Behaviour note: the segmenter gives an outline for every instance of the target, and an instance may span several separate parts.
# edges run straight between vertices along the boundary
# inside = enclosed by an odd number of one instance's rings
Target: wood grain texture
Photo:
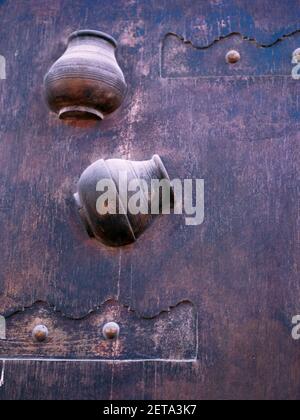
[[[199,315],[199,361],[195,364],[150,363],[132,364],[54,363],[22,361],[5,362],[5,384],[0,389],[0,398],[99,398],[300,399],[300,345],[291,339],[291,317],[300,312],[299,259],[299,171],[299,83],[287,77],[292,52],[291,44],[300,38],[296,33],[277,45],[278,40],[300,29],[298,19],[299,1],[266,0],[217,0],[205,1],[179,0],[122,1],[85,0],[43,1],[6,0],[0,4],[0,54],[6,58],[7,79],[0,82],[0,291],[0,312],[9,315],[38,301],[46,301],[72,318],[83,317],[111,298],[150,318],[185,300],[192,301]],[[151,228],[135,244],[122,249],[112,250],[89,239],[81,225],[71,199],[81,172],[97,159],[122,158],[137,160],[149,159],[154,153],[160,153],[171,178],[204,178],[206,185],[206,216],[204,224],[196,228],[186,227],[183,218],[176,216],[158,218]],[[118,59],[130,88],[123,107],[102,123],[65,124],[49,113],[43,98],[43,77],[51,65],[64,51],[68,34],[82,28],[100,29],[113,35],[119,40]],[[236,33],[255,39],[260,45],[274,45],[284,77],[279,76],[276,69],[269,72],[268,53],[262,48],[249,58],[246,77],[223,78],[229,72],[224,59],[231,42],[221,41],[211,49],[221,55],[209,69],[209,61],[190,62],[184,77],[165,78],[174,71],[165,65],[162,75],[161,47],[166,34],[177,33],[202,48],[229,34]],[[243,54],[247,61],[247,44],[243,41]],[[175,65],[176,74],[180,77],[180,68]],[[214,76],[202,79],[201,74]]]
[[[210,78],[240,78],[257,76],[261,77],[272,76],[291,77],[291,64],[293,52],[297,49],[300,44],[300,35],[298,32],[267,45],[261,44],[256,40],[247,39],[244,35],[233,33],[224,38],[217,40],[208,47],[200,47],[192,41],[184,38],[180,34],[170,33],[165,36],[162,45],[162,56],[161,60],[162,66],[161,73],[163,78],[183,78],[192,77],[199,78],[203,77]],[[241,60],[233,65],[228,65],[225,60],[226,53],[231,50],[237,50],[241,56]]]
[[[75,320],[67,317],[44,304],[39,303],[6,319],[6,339],[0,342],[0,358],[3,359],[12,357],[16,358],[57,359],[89,360],[94,359],[109,360],[152,360],[157,359],[174,361],[197,360],[197,318],[193,306],[189,302],[185,302],[167,312],[162,313],[153,318],[143,318],[133,311],[120,305],[114,301],[104,303],[98,310],[81,319]],[[118,340],[106,340],[102,332],[104,325],[110,322],[116,322],[120,328],[120,335]],[[39,343],[34,340],[32,334],[37,325],[43,325],[49,330],[49,337],[44,341]]]

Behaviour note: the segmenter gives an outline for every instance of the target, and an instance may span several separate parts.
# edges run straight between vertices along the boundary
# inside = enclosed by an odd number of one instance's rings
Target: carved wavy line
[[[168,313],[182,305],[187,304],[192,305],[193,309],[195,307],[194,303],[190,300],[186,299],[179,301],[176,305],[171,305],[166,309],[164,309],[157,313],[153,315],[149,316],[144,315],[138,311],[130,307],[130,305],[123,304],[119,302],[113,298],[109,298],[100,304],[96,306],[84,315],[79,317],[75,317],[63,312],[63,310],[57,309],[56,306],[47,302],[42,300],[38,300],[31,304],[30,305],[16,308],[9,312],[2,314],[7,320],[21,313],[23,313],[32,309],[36,306],[43,305],[45,306],[54,313],[65,319],[76,321],[80,321],[84,320],[88,318],[94,314],[102,310],[103,307],[108,304],[116,304],[121,306],[141,319],[148,320],[153,320],[163,315]]]
[[[210,48],[216,44],[224,40],[229,39],[235,36],[239,36],[245,41],[249,42],[255,45],[260,48],[271,48],[287,39],[292,37],[300,33],[300,28],[294,31],[283,35],[279,38],[269,44],[263,44],[259,42],[254,38],[244,35],[239,32],[232,32],[226,35],[221,36],[210,43],[206,45],[202,46],[196,44],[191,40],[187,39],[183,36],[177,33],[173,32],[168,32],[164,37],[164,41],[171,36],[175,37],[181,41],[185,44],[190,45],[194,48],[200,50],[205,50]]]

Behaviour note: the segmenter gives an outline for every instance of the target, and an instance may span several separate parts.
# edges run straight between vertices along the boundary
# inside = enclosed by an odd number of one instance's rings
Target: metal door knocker
[[[159,156],[155,155],[150,161],[137,162],[114,159],[105,161],[100,159],[85,170],[78,183],[78,191],[75,196],[81,218],[90,236],[109,246],[120,246],[132,243],[143,233],[157,215],[163,213],[169,213],[174,203],[174,194],[168,174]]]

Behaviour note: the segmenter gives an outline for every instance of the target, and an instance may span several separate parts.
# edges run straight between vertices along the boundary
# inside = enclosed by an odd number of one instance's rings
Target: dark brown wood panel
[[[80,0],[5,0],[0,2],[0,54],[6,58],[6,80],[0,80],[0,313],[8,316],[39,301],[45,302],[73,319],[84,317],[108,301],[116,300],[145,317],[153,317],[183,302],[192,302],[198,314],[199,361],[193,364],[153,363],[122,364],[16,361],[5,361],[5,384],[0,389],[0,398],[138,398],[264,398],[299,399],[300,347],[291,337],[291,318],[300,312],[299,261],[299,167],[299,81],[292,80],[292,53],[299,41],[299,0],[293,0],[221,0],[215,1],[169,0],[131,1]],[[161,216],[134,245],[119,249],[110,249],[90,239],[82,227],[72,198],[80,174],[91,163],[100,158],[150,159],[155,152],[160,154],[172,178],[205,178],[205,224],[188,228],[181,216]],[[64,51],[68,34],[82,28],[98,29],[114,35],[119,42],[118,59],[130,88],[122,108],[102,123],[64,123],[48,110],[43,97],[43,78],[50,66]],[[230,74],[224,56],[237,41],[242,53],[240,71]],[[166,35],[175,33],[177,41],[166,49]],[[186,45],[180,38],[190,42],[193,56],[186,58]]]
[[[197,397],[194,380],[198,377],[199,372],[195,364],[170,364],[164,365],[158,362],[138,363],[125,363],[77,362],[41,362],[9,361],[5,365],[4,383],[2,397],[9,399],[27,399],[29,395],[37,399],[48,400],[53,398],[58,399],[79,399],[87,400],[94,399],[139,400],[176,398],[180,400],[183,395],[190,395],[192,399]],[[178,379],[181,375],[181,388],[178,387]]]

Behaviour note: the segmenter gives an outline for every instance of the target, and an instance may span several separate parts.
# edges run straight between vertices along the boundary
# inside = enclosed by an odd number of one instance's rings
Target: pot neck
[[[75,32],[70,35],[69,40],[69,44],[74,43],[80,42],[85,40],[85,41],[89,40],[96,43],[102,42],[108,44],[114,49],[118,48],[117,47],[117,41],[111,36],[103,32],[92,30],[81,30]]]

